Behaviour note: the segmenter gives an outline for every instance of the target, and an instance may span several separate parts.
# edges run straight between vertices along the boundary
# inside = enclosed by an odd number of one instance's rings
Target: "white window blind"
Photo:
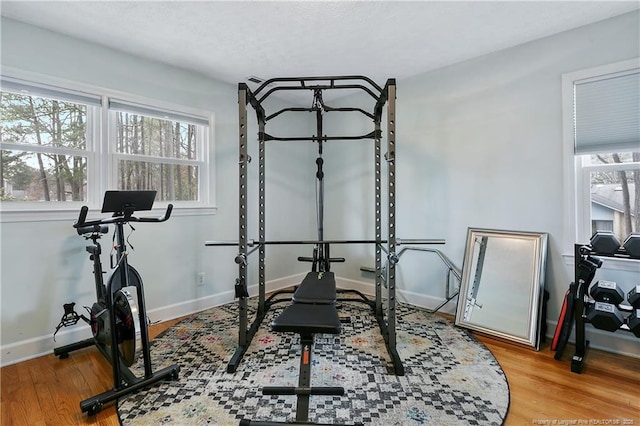
[[[574,82],[574,118],[575,140],[575,155],[604,152],[640,151],[640,69],[635,69],[628,71]]]

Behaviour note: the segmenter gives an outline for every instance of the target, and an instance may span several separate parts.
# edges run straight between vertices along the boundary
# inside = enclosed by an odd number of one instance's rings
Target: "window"
[[[584,216],[589,215],[592,225],[588,230],[589,238],[595,231],[613,231],[621,242],[631,233],[640,230],[638,214],[639,210],[636,200],[640,199],[638,195],[640,174],[638,169],[640,165],[640,152],[622,152],[620,153],[596,154],[580,156],[579,160],[581,164],[582,176],[579,181],[584,181],[589,187],[588,205],[581,205],[585,211]]]
[[[205,140],[208,121],[200,117],[160,110],[125,102],[111,100],[109,116],[115,165],[114,170],[118,188],[131,190],[154,189],[158,191],[157,199],[165,201],[187,201],[196,202],[203,197],[199,188],[205,188],[200,183],[207,180],[207,171],[205,145],[199,141]]]
[[[77,209],[76,204],[86,204],[95,208],[100,207],[104,191],[113,188],[133,190],[150,189],[159,191],[155,200],[174,203],[178,207],[202,207],[210,205],[210,153],[208,149],[210,126],[206,114],[165,106],[153,101],[137,102],[112,98],[103,93],[89,94],[2,76],[0,95],[0,196],[3,211],[33,209]]]
[[[1,140],[0,161],[0,198],[3,202],[76,201],[87,201],[86,196],[90,153],[93,149],[91,134],[93,128],[98,124],[100,97],[42,87],[25,85],[16,80],[3,80],[0,95]]]
[[[632,232],[640,231],[640,65],[638,59],[563,75],[564,137],[565,141],[567,206],[566,235],[567,244],[571,246],[575,242],[587,242],[595,230],[613,231],[622,242]]]

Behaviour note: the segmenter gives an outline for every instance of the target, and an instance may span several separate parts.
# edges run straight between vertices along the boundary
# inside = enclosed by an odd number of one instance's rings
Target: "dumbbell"
[[[626,238],[623,244],[624,249],[627,254],[634,258],[640,258],[640,232],[633,232]]]
[[[596,302],[589,305],[586,311],[586,319],[596,328],[612,332],[618,330],[624,323],[624,319],[620,310],[614,304],[603,302]]]
[[[590,240],[590,244],[594,252],[603,255],[613,255],[619,250],[621,246],[620,242],[613,232],[609,231],[596,231],[592,236]],[[638,249],[640,250],[640,246]]]
[[[610,281],[601,280],[592,285],[590,289],[590,294],[592,298],[598,302],[603,302],[615,305],[618,305],[624,301],[625,296],[623,290],[618,286],[616,282]]]
[[[600,280],[592,286],[589,293],[596,302],[589,305],[586,311],[586,318],[595,328],[611,331],[617,331],[624,323],[624,318],[621,311],[617,306],[624,300],[624,294],[622,290],[615,282]]]
[[[640,309],[634,309],[629,317],[627,317],[626,322],[627,326],[628,326],[630,331],[637,337],[640,338]]]
[[[637,337],[640,338],[640,285],[635,285],[627,294],[627,302],[634,308],[631,314],[626,320],[627,325],[632,333]]]
[[[628,304],[632,306],[635,310],[640,309],[640,285],[637,285],[631,289],[627,294],[627,300]]]

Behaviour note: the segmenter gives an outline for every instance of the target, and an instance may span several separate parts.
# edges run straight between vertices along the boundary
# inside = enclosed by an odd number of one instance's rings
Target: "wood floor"
[[[640,359],[625,357],[595,350],[588,351],[584,373],[579,375],[570,372],[571,347],[566,348],[564,361],[555,361],[548,346],[537,352],[482,336],[477,336],[491,351],[501,365],[509,382],[511,402],[505,425],[636,425],[640,426]],[[113,405],[91,417],[81,414],[79,407],[79,401],[111,388],[111,369],[94,347],[73,352],[68,359],[60,360],[52,354],[10,366],[1,369],[1,425],[53,425],[58,426],[91,424],[117,426],[119,422]],[[174,320],[152,326],[149,332],[152,338],[178,320]]]

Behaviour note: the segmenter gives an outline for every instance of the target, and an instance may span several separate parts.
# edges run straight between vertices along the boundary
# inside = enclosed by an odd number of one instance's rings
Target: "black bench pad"
[[[336,286],[334,272],[309,272],[305,277],[300,285],[295,292],[292,298],[293,303],[314,304],[334,304],[336,301]]]
[[[292,332],[302,334],[313,334],[318,333],[339,334],[341,329],[341,323],[335,305],[327,304],[292,304],[283,310],[283,311],[272,323],[272,330],[276,332]]]

